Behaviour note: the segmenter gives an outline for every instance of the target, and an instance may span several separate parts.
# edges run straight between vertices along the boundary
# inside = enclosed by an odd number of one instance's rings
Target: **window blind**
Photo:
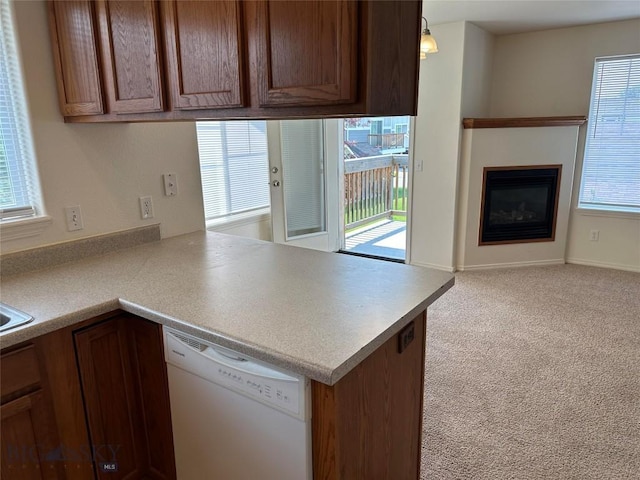
[[[604,210],[640,212],[640,55],[597,58],[595,62],[589,118],[578,207]]]
[[[265,121],[203,121],[196,124],[205,213],[206,220],[210,220],[258,209],[270,206],[267,139]]]
[[[0,0],[0,193],[0,219],[14,218],[34,215],[36,211],[34,203],[37,180],[35,172],[32,168],[33,158],[30,133],[15,39],[9,0]]]
[[[285,120],[280,122],[281,148],[283,175],[283,183],[286,211],[287,238],[313,233],[326,231],[325,193],[324,174],[324,129],[322,120]]]

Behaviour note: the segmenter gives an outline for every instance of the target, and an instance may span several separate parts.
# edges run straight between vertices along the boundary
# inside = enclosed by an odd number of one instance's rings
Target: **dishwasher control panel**
[[[266,402],[279,406],[295,414],[299,413],[299,397],[297,389],[298,382],[288,382],[280,380],[269,379],[257,377],[248,373],[235,370],[227,367],[220,366],[217,368],[218,382],[223,385],[232,387],[248,395],[262,399]]]
[[[305,389],[309,388],[309,383],[305,376],[290,373],[222,347],[204,342],[186,334],[165,327],[165,358],[167,362],[182,369],[266,404],[300,419],[307,419],[310,412],[304,400],[309,395],[305,395]]]

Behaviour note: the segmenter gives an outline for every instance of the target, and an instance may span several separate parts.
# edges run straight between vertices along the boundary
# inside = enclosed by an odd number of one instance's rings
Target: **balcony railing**
[[[345,228],[349,229],[382,218],[391,218],[395,215],[406,215],[408,178],[408,155],[386,155],[363,158],[349,159],[344,161],[345,206]]]
[[[405,133],[388,133],[386,134],[369,134],[368,139],[369,145],[376,147],[385,148],[390,148],[405,147]]]

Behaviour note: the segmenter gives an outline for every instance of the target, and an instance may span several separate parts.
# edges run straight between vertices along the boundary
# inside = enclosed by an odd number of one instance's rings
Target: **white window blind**
[[[37,177],[33,168],[33,157],[31,143],[31,137],[26,110],[19,64],[9,0],[0,0],[0,219],[33,216],[36,212],[35,205]]]
[[[587,135],[579,200],[579,207],[603,210],[640,212],[640,55],[596,58],[595,64]]]
[[[211,220],[268,207],[270,206],[267,139],[265,121],[205,121],[196,123],[205,213],[206,220]]]
[[[325,191],[324,176],[325,163],[324,150],[324,129],[322,120],[282,120],[280,124],[282,164],[283,170],[283,185],[286,209],[287,238],[313,233],[326,231]]]

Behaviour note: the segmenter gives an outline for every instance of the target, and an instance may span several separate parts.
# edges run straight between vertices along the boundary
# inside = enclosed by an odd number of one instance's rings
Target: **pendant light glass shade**
[[[421,34],[420,49],[420,59],[425,59],[427,54],[434,53],[438,53],[438,47],[435,38],[431,35],[426,18],[422,17],[425,22],[425,27]]]

